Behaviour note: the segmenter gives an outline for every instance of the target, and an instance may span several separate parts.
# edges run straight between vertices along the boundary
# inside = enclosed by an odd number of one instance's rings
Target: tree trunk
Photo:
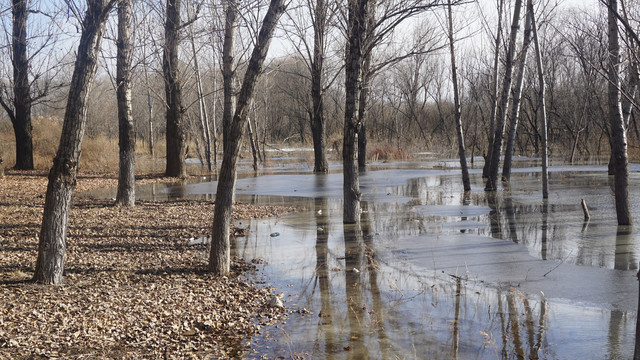
[[[118,189],[116,199],[116,205],[135,206],[135,154],[136,140],[135,123],[132,114],[131,73],[131,11],[131,0],[121,0],[118,4],[118,30],[117,53],[117,70],[116,74],[119,129],[119,170]]]
[[[518,65],[518,76],[515,83],[512,97],[511,118],[510,127],[506,146],[502,180],[508,182],[510,178],[512,160],[515,143],[516,135],[519,119],[520,105],[524,76],[526,69],[527,52],[531,41],[531,15],[527,9],[522,48]]]
[[[327,20],[327,6],[325,0],[317,0],[314,16],[316,20],[313,22],[314,32],[314,40],[313,59],[311,65],[311,93],[313,110],[312,111],[311,127],[314,146],[314,173],[328,173],[328,162],[326,152],[326,138],[325,140],[326,125],[324,119],[324,76],[323,72],[325,53],[325,40]]]
[[[212,172],[213,167],[212,164],[212,157],[211,153],[212,151],[211,136],[208,115],[204,94],[201,76],[194,37],[193,24],[189,24],[189,30],[190,34],[189,38],[193,57],[196,85],[199,109],[199,114],[202,130],[202,136],[204,144],[204,155],[207,166],[209,172]]]
[[[358,126],[357,110],[358,105],[362,59],[362,51],[367,19],[367,6],[368,0],[349,1],[348,10],[348,44],[345,68],[345,110],[343,144],[343,191],[344,195],[343,214],[343,222],[347,224],[358,223],[360,216],[360,201],[361,195],[359,187],[359,178],[356,163],[356,149]]]
[[[451,0],[448,0],[448,22],[449,40],[451,61],[452,79],[454,95],[455,118],[458,146],[458,153],[461,167],[463,184],[463,188],[465,192],[471,191],[470,181],[466,158],[466,154],[463,130],[461,120],[461,106],[460,104],[456,61],[455,54],[453,25]]]
[[[494,62],[493,67],[491,89],[493,92],[493,105],[491,109],[491,114],[489,126],[488,141],[488,147],[483,168],[483,178],[488,178],[489,170],[491,166],[491,155],[493,152],[494,137],[495,129],[495,122],[498,109],[498,79],[499,61],[502,27],[502,17],[504,2],[504,0],[500,0],[498,7],[498,22],[495,40],[494,57]]]
[[[234,78],[235,74],[234,69],[234,54],[235,34],[237,18],[238,4],[238,0],[226,0],[225,28],[222,59],[223,95],[223,116],[222,120],[223,126],[223,152],[226,152],[230,136],[229,132],[234,114],[234,103],[235,95]]]
[[[263,63],[268,51],[269,45],[278,20],[285,9],[284,0],[271,0],[269,7],[261,26],[257,41],[250,58],[239,95],[232,121],[225,136],[225,144],[222,164],[218,181],[212,229],[212,238],[209,262],[209,271],[221,276],[229,272],[230,268],[230,248],[229,233],[235,189],[237,164],[242,137],[247,126],[247,116],[248,106],[251,101],[257,79],[262,70]],[[228,6],[227,11],[238,11],[234,6]],[[232,57],[225,56],[224,61],[231,61]],[[227,37],[223,46],[227,47]]]
[[[358,165],[358,170],[362,172],[366,170],[367,156],[367,146],[368,140],[367,136],[366,117],[367,104],[369,99],[371,83],[375,74],[371,68],[373,47],[377,43],[374,41],[375,35],[375,28],[376,24],[375,20],[376,0],[370,0],[368,4],[365,34],[363,46],[364,52],[362,62],[360,90],[358,108],[358,153],[357,157]]]
[[[370,89],[371,78],[372,76],[370,69],[371,61],[371,51],[368,51],[365,55],[363,60],[362,75],[362,80],[360,90],[358,108],[358,153],[357,157],[358,165],[358,170],[362,172],[366,170],[367,154],[367,144],[366,114],[366,110]]]
[[[149,148],[150,154],[153,159],[154,155],[154,141],[153,118],[153,104],[151,94],[149,87],[147,89],[147,98],[148,112],[149,134]],[[147,76],[146,73],[146,69],[145,72],[145,76]],[[147,81],[147,86],[149,86],[148,83]]]
[[[628,168],[627,141],[625,126],[622,114],[620,94],[620,80],[619,76],[620,58],[620,50],[618,28],[618,21],[616,15],[618,8],[618,0],[609,0],[608,5],[608,39],[609,61],[607,69],[608,83],[608,98],[609,118],[611,130],[611,151],[614,161],[614,170],[615,198],[617,218],[619,225],[632,225],[632,220],[628,192],[628,180],[629,172]]]
[[[535,53],[538,76],[539,88],[539,104],[541,121],[542,153],[542,187],[543,199],[548,199],[549,194],[548,175],[548,153],[547,130],[547,125],[546,104],[545,100],[546,92],[546,87],[540,46],[537,32],[537,28],[532,0],[528,0],[527,5],[531,18],[531,24],[535,48]]]
[[[253,166],[254,171],[257,172],[258,170],[258,165],[257,142],[254,137],[254,133],[252,127],[251,121],[252,120],[248,119],[247,124],[248,134],[250,142],[251,150],[252,150]]]
[[[180,10],[181,0],[167,0],[166,7],[165,40],[163,55],[163,71],[165,82],[166,101],[167,105],[166,114],[166,175],[172,177],[186,177],[186,131],[183,116],[184,110],[182,102],[181,85],[178,71],[179,64],[178,53],[180,22]]]
[[[505,130],[507,110],[511,89],[513,66],[513,62],[515,51],[517,34],[519,29],[520,15],[522,4],[522,0],[516,0],[514,6],[514,11],[508,48],[507,57],[505,60],[505,69],[500,100],[498,105],[496,117],[496,122],[492,152],[488,155],[490,158],[490,165],[485,190],[488,191],[495,191],[497,188],[497,180],[500,160],[500,156],[502,151],[503,135]]]
[[[97,69],[98,56],[107,17],[115,2],[114,0],[97,0],[86,3],[88,7],[82,25],[82,31],[69,92],[59,146],[50,171],[38,248],[38,255],[34,277],[35,281],[47,284],[61,284],[62,280],[66,255],[66,238],[68,218],[68,212],[76,183],[76,178],[81,149],[81,144],[85,128],[88,95]]]
[[[29,62],[27,54],[27,38],[26,40],[28,11],[26,0],[12,0],[13,23],[12,38],[13,62],[14,98],[14,112],[15,116],[13,124],[16,142],[16,160],[15,169],[24,170],[34,170],[31,113],[31,108],[32,100],[30,92],[29,76]]]

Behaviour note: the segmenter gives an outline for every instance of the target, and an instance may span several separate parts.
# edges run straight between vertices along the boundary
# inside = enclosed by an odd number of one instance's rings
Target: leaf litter
[[[0,355],[0,359],[65,358],[84,359],[107,358],[129,359],[150,358],[218,358],[237,357],[247,353],[252,335],[261,331],[261,327],[281,321],[287,314],[286,310],[268,304],[276,295],[270,287],[259,287],[250,282],[246,275],[256,271],[256,265],[233,257],[231,274],[220,277],[206,273],[208,251],[205,245],[188,246],[188,239],[210,233],[214,204],[208,201],[189,200],[166,202],[138,201],[134,208],[116,207],[109,201],[76,196],[70,209],[64,286],[44,286],[30,282],[34,270],[47,181],[46,175],[33,172],[9,172],[0,182]],[[234,220],[253,218],[274,217],[293,209],[284,207],[234,204],[233,215]],[[79,177],[76,194],[89,190],[116,186],[117,180],[98,175]],[[148,176],[137,183],[162,182],[170,179]]]

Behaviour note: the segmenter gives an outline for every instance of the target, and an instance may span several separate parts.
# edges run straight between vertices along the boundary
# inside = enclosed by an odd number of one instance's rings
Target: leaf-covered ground
[[[140,202],[133,208],[113,207],[111,203],[77,196],[70,212],[66,266],[63,286],[44,286],[31,283],[37,252],[37,245],[47,181],[42,173],[10,173],[0,181],[0,359],[43,358],[72,358],[77,359],[112,358],[217,358],[236,357],[246,350],[250,336],[266,324],[274,322],[284,316],[282,310],[268,306],[273,290],[253,286],[246,281],[245,275],[256,268],[240,259],[234,259],[230,276],[218,277],[206,274],[207,256],[206,245],[187,246],[188,239],[209,233],[214,205],[209,201]],[[235,204],[234,219],[275,216],[291,209]],[[116,186],[116,180],[91,175],[79,179],[76,194],[93,189]],[[167,180],[160,178],[145,178],[137,183]]]

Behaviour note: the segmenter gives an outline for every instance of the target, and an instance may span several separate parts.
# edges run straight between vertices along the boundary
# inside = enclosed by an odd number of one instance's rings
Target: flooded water
[[[245,357],[265,357],[349,359],[377,358],[382,359],[513,359],[630,359],[633,353],[638,293],[637,271],[640,258],[640,237],[635,229],[617,226],[610,179],[604,166],[555,166],[550,169],[550,200],[541,200],[539,169],[531,167],[514,168],[510,189],[487,195],[479,170],[472,171],[472,196],[464,200],[459,171],[450,168],[455,161],[442,160],[425,162],[376,164],[360,178],[363,212],[360,225],[342,226],[342,174],[315,175],[288,170],[238,180],[237,200],[263,203],[295,205],[305,209],[276,219],[263,219],[235,224],[249,229],[248,236],[235,238],[233,252],[257,263],[262,273],[257,280],[276,286],[284,295],[285,305],[297,311],[282,325],[263,328],[261,335],[255,335]],[[214,197],[215,181],[153,188],[153,197]],[[640,217],[639,166],[633,166],[630,184],[634,216]],[[583,198],[589,207],[592,220],[584,222],[580,202]]]

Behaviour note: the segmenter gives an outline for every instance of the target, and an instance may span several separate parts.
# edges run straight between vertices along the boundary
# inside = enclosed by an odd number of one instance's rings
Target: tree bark
[[[609,62],[607,67],[608,85],[608,98],[609,118],[611,130],[611,152],[613,156],[614,162],[615,203],[618,223],[620,225],[632,225],[632,220],[628,191],[628,178],[629,174],[627,148],[627,140],[625,126],[622,115],[619,72],[620,64],[620,49],[618,29],[618,21],[616,14],[618,11],[618,0],[608,0],[608,38]]]
[[[504,0],[500,0],[498,7],[498,22],[495,40],[494,56],[494,60],[492,78],[491,89],[493,92],[493,105],[491,109],[491,115],[489,123],[488,146],[487,153],[485,159],[485,163],[483,167],[483,178],[488,178],[489,170],[491,166],[491,158],[493,150],[496,117],[498,110],[498,76],[501,39],[502,27],[502,17],[504,2]]]
[[[167,108],[166,111],[166,175],[172,177],[186,177],[186,131],[183,116],[184,110],[182,102],[181,86],[181,82],[179,78],[179,64],[178,53],[180,22],[180,12],[181,0],[167,0],[166,7],[165,38],[165,42],[163,54],[163,71],[165,82],[165,88]]]
[[[537,32],[537,28],[532,0],[528,0],[527,5],[528,11],[531,15],[531,24],[535,48],[535,53],[538,76],[539,95],[539,104],[541,121],[542,153],[542,187],[543,199],[548,199],[549,195],[548,172],[548,152],[547,129],[546,100],[545,102],[546,91],[546,87],[540,46]]]
[[[361,81],[358,108],[358,153],[357,157],[358,165],[358,170],[362,172],[366,170],[367,156],[367,146],[368,140],[367,135],[366,116],[367,104],[369,100],[371,82],[373,81],[374,73],[372,70],[372,55],[373,49],[376,44],[374,40],[376,23],[375,18],[376,0],[369,0],[368,4],[367,15],[363,48],[364,50],[361,73]]]
[[[34,277],[35,281],[46,284],[62,284],[66,252],[66,238],[68,219],[68,212],[75,187],[78,164],[81,152],[81,144],[85,128],[88,95],[97,69],[98,56],[108,14],[115,4],[115,0],[96,0],[87,2],[87,10],[82,23],[82,32],[72,77],[59,146],[50,171],[38,248],[38,255]]]
[[[13,18],[12,40],[13,62],[14,98],[14,117],[12,118],[16,142],[16,160],[15,169],[24,170],[34,170],[31,113],[32,98],[30,91],[29,76],[29,62],[27,54],[27,18],[29,13],[26,0],[12,0],[12,10]]]
[[[136,140],[135,123],[132,113],[131,72],[131,0],[121,0],[118,4],[118,29],[117,52],[117,67],[116,74],[119,129],[119,170],[118,189],[115,204],[125,206],[135,206],[135,154]]]
[[[223,127],[223,152],[226,152],[230,135],[229,133],[234,113],[234,103],[235,95],[234,78],[235,74],[234,69],[234,52],[236,21],[237,23],[238,0],[226,0],[225,27],[222,59],[223,95],[223,115],[222,119]]]
[[[328,173],[328,163],[326,151],[326,126],[324,118],[324,78],[325,40],[327,21],[327,5],[325,0],[317,0],[314,15],[315,21],[313,22],[314,32],[314,40],[313,59],[311,63],[311,93],[313,110],[312,111],[311,127],[314,146],[314,173]]]
[[[520,16],[522,5],[522,0],[516,0],[514,7],[514,11],[507,54],[505,61],[505,69],[502,86],[501,97],[497,108],[496,123],[492,151],[489,155],[490,159],[490,165],[485,188],[486,191],[495,191],[497,188],[497,180],[504,133],[506,125],[506,118],[507,110],[511,89],[513,66],[513,62],[515,51],[517,34],[519,29]]]
[[[450,52],[452,72],[452,80],[454,95],[455,120],[458,143],[458,153],[461,167],[463,184],[463,188],[465,192],[471,192],[469,173],[466,158],[466,154],[463,130],[461,120],[461,106],[460,104],[456,62],[455,53],[454,42],[453,21],[451,0],[448,0],[448,24]]]
[[[512,96],[511,115],[510,127],[507,140],[503,168],[503,173],[502,180],[508,182],[510,178],[512,160],[515,143],[517,129],[519,121],[520,103],[526,68],[527,53],[531,40],[531,15],[527,6],[524,34],[518,67],[518,73]]]
[[[367,10],[368,0],[349,1],[348,10],[348,43],[345,70],[345,110],[343,144],[343,192],[344,196],[343,213],[343,222],[347,224],[358,223],[360,216],[360,201],[361,195],[359,187],[359,178],[356,163],[356,149],[358,126],[358,119],[357,115],[362,63],[362,51],[367,19]]]
[[[262,70],[263,65],[276,24],[285,9],[284,0],[271,0],[268,10],[263,20],[255,47],[250,58],[239,95],[232,121],[225,136],[225,145],[222,164],[218,181],[212,229],[212,238],[209,262],[209,271],[218,275],[224,275],[230,271],[230,249],[229,232],[235,191],[237,163],[242,137],[247,127],[248,116],[247,118],[248,106],[252,98],[257,79]],[[235,7],[228,6],[227,11],[236,11]],[[229,61],[233,58],[225,57],[224,61]],[[225,47],[227,46],[225,37]]]

